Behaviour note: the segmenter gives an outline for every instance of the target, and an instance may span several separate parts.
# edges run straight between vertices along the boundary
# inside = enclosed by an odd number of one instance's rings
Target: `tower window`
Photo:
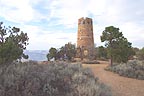
[[[81,24],[84,24],[85,23],[83,19],[81,22]]]
[[[83,24],[85,24],[85,21],[83,21]]]

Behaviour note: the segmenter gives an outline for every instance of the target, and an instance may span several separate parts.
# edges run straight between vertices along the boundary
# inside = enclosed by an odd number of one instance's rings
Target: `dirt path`
[[[144,96],[144,80],[140,80],[134,79],[123,77],[108,71],[105,71],[104,68],[108,65],[106,64],[82,64],[86,67],[90,67],[94,73],[96,77],[97,76],[98,77],[100,81],[106,84],[111,87],[113,94],[113,96]]]

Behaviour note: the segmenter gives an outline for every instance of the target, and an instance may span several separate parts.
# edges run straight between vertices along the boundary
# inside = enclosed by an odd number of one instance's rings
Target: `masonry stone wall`
[[[81,17],[83,18],[78,19],[78,25],[77,40],[77,47],[79,51],[76,53],[80,55],[76,55],[79,57],[84,56],[82,57],[88,58],[92,58],[94,54],[94,45],[93,30],[93,23],[91,18],[85,18]]]

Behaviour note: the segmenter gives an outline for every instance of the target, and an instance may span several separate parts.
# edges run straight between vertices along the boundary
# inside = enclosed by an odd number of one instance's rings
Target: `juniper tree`
[[[131,44],[133,43],[128,42],[127,38],[124,37],[122,33],[122,32],[119,31],[119,28],[117,28],[113,26],[108,26],[110,27],[106,27],[102,34],[101,39],[102,42],[105,42],[105,46],[106,46],[108,50],[108,54],[110,58],[111,61],[110,64],[112,67],[113,61],[118,62],[127,62],[129,57],[132,55],[134,55],[134,50],[133,52]]]
[[[0,64],[4,64],[13,62],[15,60],[23,58],[21,57],[28,58],[28,55],[26,55],[22,52],[26,49],[26,47],[28,44],[28,39],[29,39],[27,35],[27,33],[25,33],[22,31],[20,31],[20,28],[14,27],[8,27],[8,28],[4,26],[3,27],[3,22],[0,22]]]

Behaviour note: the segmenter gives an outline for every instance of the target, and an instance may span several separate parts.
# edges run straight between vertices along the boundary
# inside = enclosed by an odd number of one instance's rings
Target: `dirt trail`
[[[96,77],[97,76],[98,77],[100,81],[106,84],[111,87],[113,94],[113,96],[144,96],[144,80],[140,80],[128,78],[120,76],[117,74],[111,73],[113,72],[105,71],[104,68],[108,65],[105,63],[103,64],[82,64],[86,67],[90,67],[94,73]]]

